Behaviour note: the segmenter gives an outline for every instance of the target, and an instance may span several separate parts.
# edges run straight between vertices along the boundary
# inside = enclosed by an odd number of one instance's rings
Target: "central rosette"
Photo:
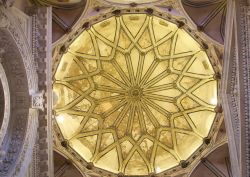
[[[131,88],[128,92],[128,98],[132,100],[133,101],[140,101],[143,95],[143,90],[141,88],[134,86],[136,87]]]

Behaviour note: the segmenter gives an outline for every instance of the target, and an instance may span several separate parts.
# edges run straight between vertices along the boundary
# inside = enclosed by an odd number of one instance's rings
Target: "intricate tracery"
[[[153,172],[158,173],[169,169],[179,164],[181,160],[186,160],[203,143],[203,139],[207,136],[213,123],[215,115],[214,108],[217,103],[217,81],[213,78],[214,72],[206,53],[200,46],[185,30],[178,28],[175,24],[157,17],[143,14],[130,14],[117,17],[112,17],[102,22],[96,24],[76,38],[62,58],[55,75],[54,90],[57,101],[55,107],[57,122],[64,138],[68,140],[70,146],[83,157],[86,161],[91,162],[96,166],[115,173],[123,173],[127,175],[146,175]]]

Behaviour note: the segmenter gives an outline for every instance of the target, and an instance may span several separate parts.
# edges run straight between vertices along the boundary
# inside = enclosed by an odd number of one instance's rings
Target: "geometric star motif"
[[[53,87],[57,100],[55,107],[56,119],[64,138],[69,141],[69,145],[87,161],[100,168],[116,173],[122,173],[126,175],[147,175],[151,173],[159,173],[178,165],[181,160],[186,160],[203,143],[203,139],[208,135],[215,117],[214,109],[217,103],[217,81],[213,78],[214,72],[206,53],[201,47],[185,30],[178,28],[175,24],[155,16],[148,16],[144,14],[129,14],[109,18],[92,26],[89,30],[85,30],[75,39],[61,59],[55,75],[55,81]]]

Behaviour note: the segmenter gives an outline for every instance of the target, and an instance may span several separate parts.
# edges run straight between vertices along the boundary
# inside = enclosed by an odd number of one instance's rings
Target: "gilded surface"
[[[107,1],[115,3],[125,4],[132,3],[150,3],[160,1],[162,0],[105,0]]]
[[[214,109],[217,103],[217,81],[213,78],[214,72],[207,55],[201,47],[185,30],[178,28],[175,24],[159,18],[142,14],[133,15],[133,14],[110,18],[94,25],[90,29],[85,31],[76,38],[62,58],[57,70],[53,87],[55,104],[56,120],[64,138],[69,141],[69,145],[88,162],[92,162],[96,166],[115,173],[121,172],[127,175],[146,175],[153,172],[158,173],[169,169],[179,164],[181,160],[186,160],[203,143],[203,139],[208,135],[215,117]]]

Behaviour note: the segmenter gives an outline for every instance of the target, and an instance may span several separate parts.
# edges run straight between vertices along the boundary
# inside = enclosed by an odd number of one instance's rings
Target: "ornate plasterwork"
[[[1,146],[1,150],[5,152],[1,157],[2,162],[0,166],[0,174],[6,176],[19,176],[24,174],[31,159],[30,154],[34,145],[34,140],[36,135],[37,121],[37,110],[29,111],[30,101],[29,92],[36,92],[38,87],[37,83],[38,83],[35,64],[31,50],[23,32],[19,27],[16,19],[10,11],[2,6],[0,6],[0,16],[1,22],[0,28],[1,46],[5,51],[2,57],[3,59],[2,64],[6,74],[9,85],[11,100],[10,107],[11,105],[11,115],[7,126],[8,130],[4,136],[4,142]],[[26,160],[26,164],[22,162]]]
[[[37,162],[37,166],[33,168],[39,169],[36,172],[36,176],[43,177],[48,177],[54,175],[53,166],[53,155],[52,132],[52,122],[51,118],[52,104],[51,73],[52,70],[51,65],[52,35],[52,7],[41,7],[34,10],[31,7],[32,25],[32,31],[33,35],[32,46],[32,51],[35,59],[38,63],[37,67],[39,80],[38,85],[41,91],[38,93],[37,98],[39,107],[43,105],[43,110],[39,110],[39,117],[38,119],[39,123],[38,136],[37,149],[38,153]],[[41,103],[44,98],[44,102],[42,105]],[[42,95],[44,91],[44,97]]]
[[[236,144],[239,150],[240,138],[240,129],[239,110],[239,105],[238,101],[239,97],[239,81],[238,74],[236,73],[240,72],[238,70],[239,68],[236,56],[237,55],[235,46],[233,49],[232,47],[231,70],[231,79],[230,84],[231,82],[230,88],[230,92],[231,98],[228,99],[231,99],[232,107],[231,113],[233,120],[233,125],[235,140]]]
[[[140,4],[149,3],[153,3],[158,1],[162,1],[160,0],[135,0],[137,1],[131,0],[105,0],[105,1],[113,3],[124,4],[128,4],[135,3]]]
[[[25,35],[26,40],[30,45],[32,41],[31,42],[32,35],[31,35],[32,33],[31,28],[32,24],[31,24],[32,22],[31,17],[26,14],[22,12],[22,11],[15,7],[12,7],[11,9],[11,13],[15,16],[16,20],[19,24],[21,26],[22,30]]]
[[[27,130],[29,130],[24,140],[25,143],[24,144],[21,152],[18,159],[18,162],[13,173],[12,174],[13,177],[20,177],[27,172],[27,171],[29,167],[31,161],[32,163],[32,155],[36,139],[37,135],[38,121],[37,116],[38,118],[38,111],[36,110],[29,110],[29,120],[30,120],[27,126]],[[22,163],[25,162],[27,163]]]
[[[223,105],[225,112],[226,119],[225,120],[227,130],[229,147],[233,176],[249,176],[250,171],[249,164],[250,157],[249,142],[249,129],[250,125],[249,118],[249,94],[250,84],[249,70],[250,66],[249,61],[250,56],[249,41],[250,29],[249,31],[250,21],[249,13],[250,9],[244,1],[228,1],[228,6],[227,27],[225,39],[224,65],[223,84]]]
[[[45,103],[44,95],[44,91],[43,91],[39,93],[36,93],[32,94],[32,99],[31,97],[32,101],[31,102],[33,110],[34,109],[39,109],[43,111],[44,111],[44,101]]]
[[[2,105],[4,108],[4,112],[2,124],[0,128],[0,145],[2,144],[4,137],[4,136],[6,133],[8,126],[10,115],[10,95],[9,86],[6,74],[5,73],[5,72],[0,60],[0,81],[3,89],[4,95],[4,105]],[[0,57],[1,59],[1,55]]]
[[[69,0],[65,1],[57,0],[31,0],[33,1],[37,4],[43,5],[46,6],[50,6],[55,7],[61,9],[75,9],[77,7],[84,5],[86,2],[86,0]]]
[[[162,17],[163,15],[163,14],[153,11],[155,10],[149,9],[135,9],[130,11],[124,10],[124,12],[128,13],[139,13],[144,11],[145,10],[146,12],[153,13],[158,16]],[[68,48],[66,46],[69,45],[69,43],[71,43],[73,36],[71,36],[68,41],[68,43],[67,41],[64,47],[63,45],[60,51],[61,52],[63,52]],[[83,27],[85,28],[89,28],[89,26],[91,26],[92,21],[89,21],[89,23],[85,22],[83,22]],[[103,15],[103,19],[106,19],[112,15],[112,13],[108,14],[107,13],[104,17]],[[118,13],[118,14],[123,12],[122,10],[117,10],[113,12],[113,14]],[[72,153],[74,153],[74,157],[76,155],[72,149],[68,147],[68,151]],[[165,15],[164,17],[171,19],[170,15]],[[209,47],[205,45],[203,41],[201,41],[202,45],[204,45],[205,48]],[[175,23],[180,24],[184,23],[182,22],[174,21],[176,22]],[[99,19],[98,18],[94,18],[94,21],[99,21]],[[95,167],[90,167],[95,170],[93,171],[98,171],[98,169],[93,168]],[[75,35],[79,35],[80,34],[79,30]],[[65,143],[64,141],[63,146],[68,146]],[[189,29],[185,27],[185,23],[184,25],[184,28],[188,30]],[[219,70],[217,67],[216,72],[219,72]],[[211,52],[207,50],[209,53],[210,56],[211,54]],[[59,59],[56,58],[54,59],[59,61]],[[215,62],[216,61],[212,61],[213,65]],[[199,39],[196,34],[197,39],[199,40]],[[62,141],[64,140],[60,137],[58,138],[62,139]],[[57,131],[57,127],[55,130]],[[77,159],[81,159],[79,158],[77,157]],[[102,174],[106,174],[105,172]],[[165,173],[164,175],[166,175]]]
[[[225,43],[224,47],[225,49],[223,66],[222,85],[222,100],[225,118],[225,124],[227,132],[229,149],[230,153],[230,158],[232,166],[232,173],[236,176],[240,175],[239,165],[240,151],[239,152],[240,144],[240,129],[239,108],[239,104],[238,100],[239,94],[238,76],[239,68],[239,64],[237,60],[237,47],[236,49],[237,44],[235,41],[235,31],[236,31],[234,19],[235,17],[235,4],[229,1],[228,5],[228,9],[226,28],[231,30],[225,31]]]
[[[243,1],[239,1],[241,2],[236,3],[238,7],[239,12],[238,12],[236,17],[238,26],[237,31],[238,46],[239,78],[239,86],[240,90],[239,103],[240,113],[241,131],[240,129],[241,135],[241,141],[242,143],[240,148],[241,156],[241,163],[242,167],[241,176],[250,176],[250,119],[250,92],[249,94],[250,86],[250,73],[249,75],[250,67],[250,44],[249,46],[250,40],[250,6],[246,4],[247,3]]]
[[[25,36],[23,32],[19,27],[19,22],[17,22],[15,17],[1,6],[0,9],[1,22],[0,25],[1,28],[5,28],[9,31],[16,42],[16,44],[21,55],[23,59],[24,64],[26,71],[26,76],[28,79],[29,90],[32,92],[32,91],[36,91],[38,88],[37,84],[38,80],[36,72],[36,65],[32,55],[32,51]]]
[[[1,4],[4,5],[6,7],[10,7],[14,4],[15,0],[0,0],[0,6]]]

